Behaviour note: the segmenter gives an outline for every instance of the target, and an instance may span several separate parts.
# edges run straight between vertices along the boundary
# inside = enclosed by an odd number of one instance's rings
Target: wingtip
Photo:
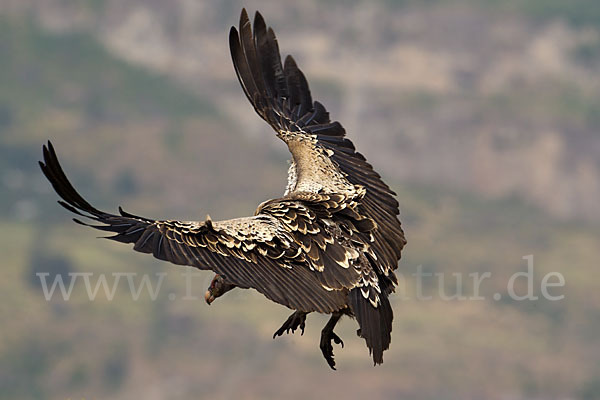
[[[90,226],[89,225],[80,220],[76,218],[72,218],[72,221],[80,225],[86,226]]]
[[[256,26],[258,24],[265,25],[265,21],[261,13],[257,10],[255,13],[254,18],[254,26]]]
[[[246,8],[244,7],[243,7],[240,14],[240,29],[243,23],[245,23],[250,22],[249,15]],[[264,19],[261,13],[257,10],[256,9],[254,16],[254,24],[259,23],[265,24],[264,23]]]
[[[42,151],[44,160],[47,164],[48,161],[49,155],[50,154],[49,149],[47,145],[43,145],[42,147]]]
[[[118,206],[118,211],[121,216],[126,217],[134,217],[134,215],[127,212],[121,207],[123,206]]]
[[[244,24],[249,24],[249,19],[248,14],[246,10],[246,8],[242,8],[239,24],[240,31],[244,30],[242,28]]]
[[[51,141],[49,139],[47,142],[47,147],[49,154],[54,155],[56,154],[55,151],[54,147]]]
[[[284,68],[287,69],[291,68],[298,69],[297,64],[295,60],[292,55],[288,55],[285,57],[284,64]]]
[[[46,144],[42,146],[42,149],[44,161],[44,165],[46,168],[50,165],[54,163],[54,160],[57,160],[56,152],[52,143],[49,139]]]

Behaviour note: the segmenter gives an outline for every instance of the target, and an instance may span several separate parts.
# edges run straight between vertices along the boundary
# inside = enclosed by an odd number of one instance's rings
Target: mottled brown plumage
[[[392,312],[388,297],[397,282],[394,272],[406,241],[398,219],[398,205],[393,193],[345,136],[344,128],[337,122],[331,122],[328,113],[320,103],[312,100],[306,79],[290,55],[282,65],[274,32],[267,28],[261,15],[256,13],[253,29],[244,9],[241,15],[239,29],[231,28],[229,41],[234,66],[243,89],[257,113],[271,125],[290,150],[292,159],[284,197],[263,202],[253,216],[221,221],[158,221],[130,214],[119,208],[119,216],[95,209],[77,193],[64,174],[50,142],[43,149],[44,162],[40,162],[42,170],[62,200],[58,202],[72,212],[95,221],[94,228],[114,233],[110,238],[116,241],[133,244],[136,251],[153,254],[156,258],[177,264],[212,270],[217,273],[206,296],[208,303],[235,287],[255,289],[273,301],[296,310],[274,336],[304,328],[306,314],[311,312],[330,313],[332,318],[322,331],[320,347],[329,365],[335,368],[331,342],[344,345],[332,329],[343,314],[355,317],[360,325],[359,335],[364,338],[375,363],[381,363],[391,340]]]

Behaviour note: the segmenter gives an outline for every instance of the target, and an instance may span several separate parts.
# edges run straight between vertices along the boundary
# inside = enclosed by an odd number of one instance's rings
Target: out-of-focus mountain
[[[384,174],[405,182],[422,182],[457,187],[493,197],[519,196],[559,217],[600,220],[597,204],[600,196],[600,36],[599,4],[584,0],[562,7],[560,2],[510,0],[500,5],[485,1],[436,0],[423,4],[416,2],[300,2],[254,1],[243,3],[250,11],[259,7],[278,34],[282,51],[293,54],[309,78],[314,97],[321,100],[351,133],[354,141]],[[29,18],[51,32],[82,32],[92,35],[117,57],[172,78],[211,101],[224,116],[245,128],[247,136],[284,156],[285,148],[275,145],[266,125],[253,114],[235,81],[227,47],[227,26],[235,24],[242,2],[108,0],[64,1],[0,0],[1,14]]]
[[[395,313],[392,345],[382,366],[374,368],[353,321],[344,318],[336,330],[347,344],[336,351],[339,372],[329,372],[318,350],[319,332],[327,316],[310,315],[306,334],[270,339],[289,312],[250,290],[234,290],[207,308],[201,296],[213,276],[206,270],[190,282],[197,300],[184,299],[189,290],[180,267],[160,262],[117,243],[95,240],[98,233],[72,223],[38,168],[42,143],[51,138],[66,171],[80,192],[101,209],[115,210],[117,202],[130,212],[154,218],[202,219],[208,211],[216,219],[251,214],[260,201],[282,194],[289,153],[245,100],[229,61],[226,32],[243,6],[237,1],[0,0],[0,253],[3,259],[0,286],[0,399],[108,398],[181,399],[349,398],[390,399],[600,399],[600,316],[599,223],[594,207],[598,199],[598,80],[600,8],[595,0],[542,0],[449,0],[365,2],[308,1],[283,4],[270,0],[244,4],[250,9],[259,8],[277,32],[283,53],[292,53],[307,73],[313,92],[348,129],[351,138],[397,193],[408,240],[398,271],[401,283],[392,298]],[[508,281],[526,269],[526,255],[534,256],[533,290],[539,300],[510,300]],[[146,276],[156,289],[158,274],[168,274],[155,300],[144,290],[136,300],[124,277],[114,286],[116,274],[133,274],[136,287]],[[39,273],[50,283],[59,276],[74,287],[70,300],[63,300],[59,289],[46,301]],[[543,298],[540,288],[547,273],[562,274],[565,286],[549,288],[551,295],[565,295],[557,302]],[[478,291],[485,299],[446,298],[455,294],[475,297],[471,276],[489,274]],[[417,299],[416,271],[427,273],[422,289],[429,300]],[[519,296],[527,292],[529,283],[520,277],[514,287]]]

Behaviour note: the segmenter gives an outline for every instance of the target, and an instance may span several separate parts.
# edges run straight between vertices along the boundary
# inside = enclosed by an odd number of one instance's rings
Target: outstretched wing
[[[367,191],[358,208],[360,213],[373,219],[377,224],[374,247],[378,256],[378,264],[386,277],[389,271],[396,268],[403,247],[406,242],[398,217],[399,211],[394,192],[382,181],[380,176],[345,136],[345,131],[339,122],[330,120],[329,114],[321,103],[313,100],[305,77],[292,57],[288,55],[282,64],[276,37],[272,29],[267,27],[260,13],[256,12],[253,29],[245,9],[240,16],[239,33],[235,26],[231,28],[229,40],[232,58],[238,78],[244,91],[257,113],[274,128],[280,138],[286,142],[293,156],[287,193],[310,191],[322,193],[343,193],[353,195],[362,185]]]
[[[303,239],[305,243],[299,243],[298,238],[285,229],[279,219],[268,213],[264,213],[251,217],[215,222],[208,219],[203,222],[158,221],[130,214],[119,208],[120,216],[98,210],[81,197],[69,182],[60,165],[52,145],[49,141],[43,148],[44,162],[39,162],[43,172],[61,198],[60,204],[73,213],[96,221],[99,225],[91,225],[75,219],[78,223],[116,234],[107,238],[124,243],[132,243],[136,251],[153,254],[156,258],[177,264],[212,270],[221,275],[237,286],[244,288],[254,288],[271,300],[290,308],[305,311],[332,312],[345,307],[347,292],[332,287],[343,289],[354,282],[339,282],[353,276],[336,274],[336,267],[332,264],[347,262],[345,251],[330,251],[333,261],[325,269],[327,273],[311,270],[305,260],[318,250],[319,243],[331,242],[331,237],[310,223],[310,219],[295,218],[294,201],[288,201],[289,207],[278,204],[267,205],[267,209],[286,215],[288,225],[293,224],[307,236],[313,235],[314,239]]]

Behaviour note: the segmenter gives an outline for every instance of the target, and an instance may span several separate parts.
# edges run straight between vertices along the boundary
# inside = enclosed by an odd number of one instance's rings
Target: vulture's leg
[[[344,344],[340,337],[333,332],[334,327],[342,316],[342,312],[334,312],[330,319],[322,330],[321,334],[320,347],[323,354],[328,364],[331,368],[335,370],[335,363],[333,353],[332,339],[336,344],[340,344],[343,348]]]
[[[284,332],[289,334],[290,332],[294,333],[296,329],[301,328],[301,335],[303,335],[305,327],[305,322],[307,313],[300,311],[295,311],[283,324],[273,335],[273,339],[278,336],[281,336]]]
[[[230,283],[221,276],[216,274],[211,283],[205,294],[205,299],[208,305],[209,305],[217,298],[221,296],[232,289],[236,287],[234,284]]]

